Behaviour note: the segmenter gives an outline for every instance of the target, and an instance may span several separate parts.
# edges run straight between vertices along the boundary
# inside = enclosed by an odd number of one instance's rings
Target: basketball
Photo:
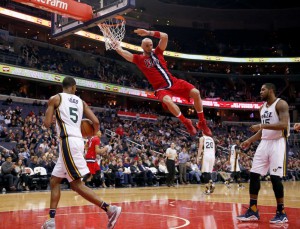
[[[92,124],[92,121],[88,119],[82,119],[81,124],[81,129],[82,137],[85,138],[90,137],[94,135],[94,128]]]

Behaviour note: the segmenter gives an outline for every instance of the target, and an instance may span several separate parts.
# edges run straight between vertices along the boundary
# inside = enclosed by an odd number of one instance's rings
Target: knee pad
[[[260,188],[260,174],[250,172],[250,185],[249,190],[250,194],[254,195],[258,195]]]
[[[274,194],[275,192],[275,197],[278,198],[282,198],[284,197],[284,193],[283,186],[281,179],[279,176],[271,175],[271,180],[273,188]]]

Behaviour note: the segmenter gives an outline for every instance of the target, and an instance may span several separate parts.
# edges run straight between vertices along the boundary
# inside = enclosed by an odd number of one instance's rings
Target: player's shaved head
[[[141,46],[144,51],[145,54],[150,55],[151,51],[152,53],[153,44],[152,40],[148,38],[144,38],[142,41],[142,42]]]
[[[151,42],[152,44],[152,40],[149,38],[144,38],[142,41],[142,45],[146,44],[147,42]]]

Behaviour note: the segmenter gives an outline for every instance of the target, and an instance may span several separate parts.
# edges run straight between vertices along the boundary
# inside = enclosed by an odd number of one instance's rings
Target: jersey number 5
[[[77,108],[69,107],[70,117],[71,120],[75,123],[77,123],[78,119],[78,114],[77,113],[78,109]]]

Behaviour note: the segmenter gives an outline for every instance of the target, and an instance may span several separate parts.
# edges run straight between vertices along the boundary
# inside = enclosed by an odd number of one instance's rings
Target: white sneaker
[[[107,229],[113,229],[121,213],[122,208],[117,206],[112,205],[108,208],[110,209],[107,211],[108,220]]]
[[[56,228],[55,223],[55,219],[53,218],[48,219],[42,226],[41,229],[55,229]]]

